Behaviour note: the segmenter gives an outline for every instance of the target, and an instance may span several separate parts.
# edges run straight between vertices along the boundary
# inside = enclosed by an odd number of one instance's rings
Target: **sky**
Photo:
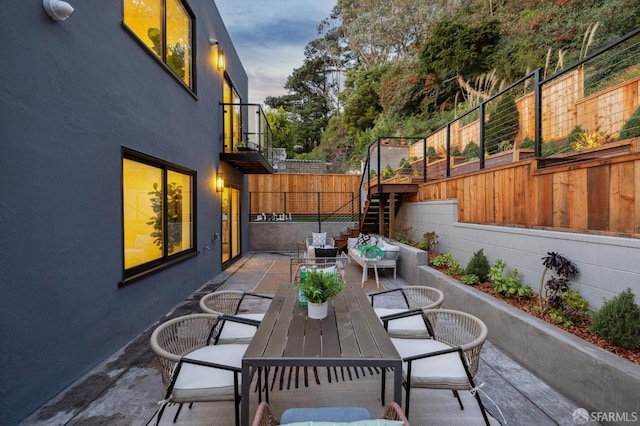
[[[249,78],[249,103],[264,104],[264,99],[268,96],[279,96],[286,93],[284,87],[287,78],[295,68],[302,66],[304,59],[304,49],[308,42],[318,38],[317,27],[322,20],[328,18],[337,0],[214,0]]]

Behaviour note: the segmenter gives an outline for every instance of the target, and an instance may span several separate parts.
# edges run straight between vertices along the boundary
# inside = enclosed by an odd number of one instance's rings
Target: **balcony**
[[[222,103],[224,130],[222,137],[223,147],[220,154],[220,160],[225,163],[245,174],[272,174],[274,169],[274,161],[279,161],[279,156],[274,154],[272,132],[264,112],[259,104]]]

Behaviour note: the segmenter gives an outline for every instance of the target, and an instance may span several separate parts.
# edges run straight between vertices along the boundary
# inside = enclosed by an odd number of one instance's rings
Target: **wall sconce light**
[[[43,6],[47,14],[55,21],[61,21],[66,19],[70,17],[74,11],[74,9],[69,3],[59,0],[43,0]]]
[[[217,65],[219,70],[219,71],[224,72],[225,70],[225,57],[224,50],[220,49],[218,49]]]
[[[222,173],[218,173],[216,177],[215,185],[216,189],[216,192],[223,192],[224,186],[224,176]]]
[[[218,45],[219,45],[219,41],[217,39],[213,38],[209,38],[209,40],[208,41],[211,46]]]

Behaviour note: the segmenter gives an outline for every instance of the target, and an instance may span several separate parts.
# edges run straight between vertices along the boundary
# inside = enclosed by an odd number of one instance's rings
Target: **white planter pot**
[[[325,301],[324,303],[320,304],[309,302],[307,306],[308,310],[308,317],[312,319],[323,319],[327,317],[328,308],[327,307],[327,302]]]

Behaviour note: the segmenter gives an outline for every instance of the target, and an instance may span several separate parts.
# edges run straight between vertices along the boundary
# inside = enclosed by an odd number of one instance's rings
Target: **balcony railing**
[[[221,160],[230,164],[244,173],[251,174],[273,173],[274,164],[280,162],[279,150],[273,148],[273,137],[271,128],[260,104],[226,103],[221,103],[223,118],[224,130],[221,136],[223,147],[221,151]]]

